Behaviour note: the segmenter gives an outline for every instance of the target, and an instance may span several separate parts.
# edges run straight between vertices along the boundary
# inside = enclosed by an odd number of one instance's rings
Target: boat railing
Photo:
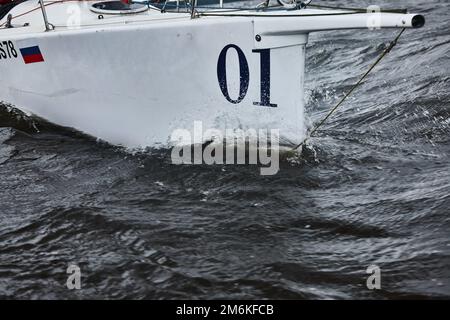
[[[179,11],[182,3],[184,3],[185,9],[191,14],[191,18],[195,18],[197,15],[197,10],[198,6],[201,6],[213,3],[216,3],[218,6],[218,8],[224,8],[224,0],[209,0],[205,1],[199,0],[165,0],[162,9],[163,13],[169,7],[168,3],[175,2],[175,10]],[[45,27],[45,31],[53,30],[53,24],[49,23],[44,2],[44,0],[38,0],[39,4],[42,14],[44,22]],[[128,0],[127,2],[130,6],[133,2],[142,3],[146,3],[150,6],[150,0],[141,1],[139,0]],[[265,0],[260,4],[267,6],[270,0]]]
[[[48,21],[47,15],[45,7],[44,2],[43,0],[39,0],[39,3],[42,13],[46,31],[48,31],[53,30],[50,27],[50,23]]]

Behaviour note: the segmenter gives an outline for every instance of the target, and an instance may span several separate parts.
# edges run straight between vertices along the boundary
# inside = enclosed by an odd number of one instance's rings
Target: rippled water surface
[[[160,299],[189,298],[287,298],[291,299],[406,298],[450,298],[450,22],[448,1],[395,1],[375,1],[385,7],[407,7],[427,16],[426,28],[406,32],[394,50],[340,110],[310,142],[309,153],[296,164],[283,161],[279,174],[271,177],[260,177],[258,168],[249,166],[172,166],[166,152],[132,154],[72,132],[30,119],[1,107],[0,120],[0,298],[140,298]],[[316,123],[362,74],[398,31],[397,30],[329,32],[311,35],[308,48],[306,89],[308,122]],[[69,291],[66,287],[66,268],[72,262],[82,269],[82,291]],[[374,292],[366,288],[366,267],[377,264],[382,269],[382,289]],[[368,1],[315,1],[350,6],[367,6]]]

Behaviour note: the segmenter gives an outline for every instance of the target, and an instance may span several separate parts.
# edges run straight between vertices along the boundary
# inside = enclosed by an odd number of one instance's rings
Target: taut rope
[[[305,139],[291,150],[296,150],[305,144],[306,142],[330,117],[343,103],[354,91],[363,81],[371,72],[383,59],[396,45],[401,36],[407,28],[403,28],[393,41],[389,45],[382,53],[377,59],[370,67],[367,72],[363,74],[363,75],[359,80],[345,95],[327,114],[317,125],[315,125],[313,129]]]

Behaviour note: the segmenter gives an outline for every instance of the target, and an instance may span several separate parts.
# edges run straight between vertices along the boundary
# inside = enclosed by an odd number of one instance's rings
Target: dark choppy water
[[[0,118],[0,298],[293,298],[450,298],[450,22],[448,1],[403,0],[387,6],[408,7],[426,15],[428,24],[424,29],[407,32],[397,47],[343,108],[310,143],[318,155],[296,165],[285,163],[276,177],[261,177],[256,167],[181,167],[171,165],[164,153],[132,155],[73,133],[26,119],[18,119],[3,109]],[[333,32],[313,35],[309,46],[307,88],[309,118],[314,122],[350,87],[398,31],[389,30],[373,32]],[[382,290],[373,293],[365,287],[365,270],[372,263],[382,268]],[[82,290],[74,292],[65,288],[68,263],[77,263],[82,269]],[[366,1],[338,1],[346,5],[364,5]]]

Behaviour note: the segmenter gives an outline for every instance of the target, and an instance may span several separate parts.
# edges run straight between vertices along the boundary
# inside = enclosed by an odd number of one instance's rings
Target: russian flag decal
[[[35,63],[39,62],[43,62],[44,60],[43,56],[39,48],[39,46],[31,46],[33,47],[28,47],[20,49],[25,64]]]

